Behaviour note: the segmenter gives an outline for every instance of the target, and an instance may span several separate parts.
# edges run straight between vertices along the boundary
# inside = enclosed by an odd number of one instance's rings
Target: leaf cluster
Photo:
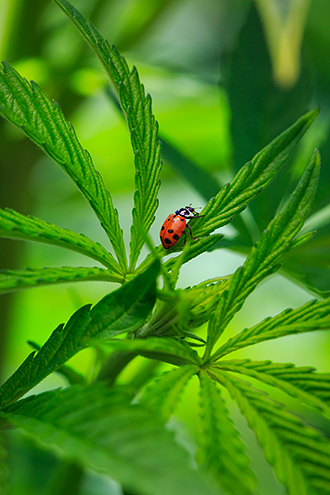
[[[297,185],[284,205],[269,223],[247,254],[244,264],[231,275],[215,278],[183,290],[176,288],[181,265],[215,246],[223,237],[214,230],[229,223],[269,186],[317,115],[317,109],[307,113],[276,138],[238,171],[235,177],[207,202],[201,217],[192,224],[198,240],[176,245],[165,263],[162,258],[167,252],[160,246],[155,247],[148,236],[158,204],[159,177],[161,166],[157,123],[152,113],[151,98],[145,92],[136,68],[130,70],[123,56],[66,0],[55,0],[79,30],[99,58],[111,80],[130,133],[135,169],[135,186],[129,257],[126,252],[118,215],[108,191],[89,154],[81,145],[72,126],[65,118],[57,103],[49,99],[36,83],[28,82],[5,62],[0,69],[0,114],[18,127],[66,172],[92,207],[112,246],[113,253],[84,235],[8,209],[0,211],[0,236],[45,243],[75,251],[100,263],[103,267],[68,267],[1,271],[0,288],[3,292],[42,285],[87,280],[102,280],[123,284],[95,304],[80,307],[66,323],[58,326],[43,346],[31,343],[34,350],[0,389],[0,427],[21,429],[56,452],[60,449],[65,456],[99,472],[105,472],[131,491],[158,495],[173,494],[255,494],[257,479],[251,468],[245,445],[231,416],[225,397],[227,391],[254,432],[267,460],[290,495],[324,495],[330,493],[330,443],[328,438],[264,392],[277,390],[330,418],[330,374],[291,364],[228,358],[228,354],[261,342],[294,334],[330,329],[330,298],[311,301],[299,308],[286,310],[236,334],[219,346],[218,341],[251,292],[267,277],[279,270],[283,256],[309,241],[314,232],[300,233],[311,208],[317,187],[320,168],[320,153],[315,150]],[[176,410],[188,383],[197,378],[199,385],[199,403],[200,419],[195,468],[191,456],[168,428],[168,422]],[[94,376],[81,376],[65,363],[85,347],[96,347],[99,358]],[[21,398],[53,371],[62,374],[69,382],[69,387]],[[137,355],[143,357],[145,365],[130,382],[118,385],[116,378]],[[194,333],[202,324],[208,324],[206,341]],[[151,253],[136,267],[144,243]],[[155,369],[164,362],[170,370],[153,377]],[[163,287],[157,286],[157,279],[161,274]]]

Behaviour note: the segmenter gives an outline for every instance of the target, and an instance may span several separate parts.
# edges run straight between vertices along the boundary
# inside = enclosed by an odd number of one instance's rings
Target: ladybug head
[[[178,210],[175,211],[175,214],[181,216],[185,218],[193,218],[198,215],[198,214],[192,206],[191,205],[189,206],[183,207]]]

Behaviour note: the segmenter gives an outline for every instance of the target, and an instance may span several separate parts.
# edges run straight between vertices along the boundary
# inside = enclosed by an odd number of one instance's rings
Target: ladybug
[[[194,208],[190,205],[182,208],[169,215],[162,225],[160,232],[160,238],[164,249],[168,249],[172,247],[179,241],[184,233],[185,238],[184,245],[186,241],[186,233],[185,228],[188,227],[190,232],[191,239],[196,240],[192,235],[191,227],[186,223],[187,219],[190,219],[203,216],[197,213]]]

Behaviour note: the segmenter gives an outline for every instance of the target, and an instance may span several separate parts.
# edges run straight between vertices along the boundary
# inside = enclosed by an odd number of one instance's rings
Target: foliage
[[[256,481],[244,443],[227,407],[226,392],[235,401],[262,448],[266,459],[289,494],[321,495],[330,493],[330,442],[324,433],[308,425],[277,401],[276,389],[330,418],[330,374],[291,364],[227,358],[231,352],[268,340],[305,332],[330,329],[330,297],[311,301],[297,309],[289,309],[242,331],[218,345],[228,325],[258,284],[281,268],[283,257],[308,243],[315,232],[301,232],[314,200],[320,171],[320,153],[315,150],[299,181],[279,211],[271,217],[253,247],[246,242],[244,248],[247,254],[244,264],[231,275],[212,279],[182,290],[176,288],[181,266],[206,251],[221,246],[222,236],[214,231],[233,221],[241,239],[232,243],[234,249],[253,237],[238,215],[270,185],[318,114],[318,109],[308,112],[273,140],[237,171],[236,175],[212,197],[192,224],[195,240],[181,241],[169,252],[153,245],[148,235],[158,204],[159,176],[161,167],[158,125],[152,112],[151,97],[146,95],[136,68],[130,70],[124,57],[67,0],[54,0],[79,30],[101,61],[112,83],[130,135],[135,167],[135,186],[130,245],[127,254],[117,212],[110,195],[88,152],[83,149],[72,126],[65,118],[58,104],[48,98],[36,83],[27,81],[6,62],[0,68],[0,114],[19,128],[66,172],[89,203],[110,240],[114,253],[83,235],[8,209],[0,211],[0,233],[2,237],[50,244],[78,252],[100,263],[103,267],[56,267],[40,269],[2,270],[0,280],[1,292],[64,282],[102,280],[122,284],[95,304],[80,307],[66,323],[58,326],[42,347],[32,343],[34,350],[0,388],[0,428],[19,428],[49,449],[82,466],[106,474],[120,483],[125,490],[143,494],[256,494]],[[196,461],[169,428],[169,420],[177,408],[186,386],[196,375],[199,380],[200,423]],[[71,357],[88,346],[98,349],[97,371],[91,379],[78,374],[66,364]],[[21,398],[55,370],[65,376],[69,387]],[[151,367],[140,371],[130,383],[117,384],[116,377],[138,355]],[[164,362],[171,369],[155,377],[151,371]],[[207,324],[206,342],[196,333],[203,324]],[[149,248],[150,254],[138,264],[143,244]],[[215,180],[209,179],[208,186],[214,190]],[[274,399],[263,392],[267,386]],[[156,286],[160,277],[164,286]],[[167,151],[175,154],[167,143]]]

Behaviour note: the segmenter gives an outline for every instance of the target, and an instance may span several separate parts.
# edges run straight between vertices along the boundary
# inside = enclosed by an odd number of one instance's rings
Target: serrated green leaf
[[[159,176],[161,168],[160,154],[161,150],[158,138],[158,125],[152,112],[150,95],[145,94],[144,86],[140,83],[139,77],[136,67],[130,70],[124,58],[114,46],[110,46],[94,26],[66,0],[54,0],[74,23],[99,58],[113,83],[126,119],[130,133],[135,165],[135,184],[136,190],[134,195],[133,220],[131,231],[130,254],[130,270],[133,271],[144,242],[145,232],[148,232],[155,218],[155,212],[158,206],[157,196],[160,185]]]
[[[88,331],[84,338],[89,340],[95,337],[99,339],[106,340],[124,332],[133,332],[142,326],[155,303],[156,299],[156,281],[160,268],[160,264],[157,259],[146,271],[138,275],[118,289],[103,297],[91,310],[90,315],[91,319]]]
[[[1,417],[43,443],[48,449],[61,450],[65,456],[95,470],[105,473],[122,484],[124,489],[138,493],[154,495],[212,495],[216,493],[198,471],[191,467],[191,459],[185,450],[175,442],[174,434],[165,428],[159,418],[139,405],[128,405],[130,395],[119,389],[111,389],[100,384],[96,386],[76,386],[63,390],[48,392],[22,400],[11,406],[1,413]]]
[[[231,371],[249,376],[269,385],[276,387],[293,397],[299,399],[301,403],[306,404],[317,409],[323,413],[326,417],[330,418],[330,373],[318,373],[313,367],[298,367],[290,363],[274,363],[270,360],[264,361],[252,361],[247,359],[243,360],[220,361],[213,367],[222,370]]]
[[[118,273],[121,273],[117,263],[109,252],[99,243],[93,241],[83,234],[78,234],[68,229],[62,228],[50,223],[35,217],[23,215],[13,210],[7,208],[5,209],[0,209],[0,237],[23,240],[34,241],[61,247],[72,250],[96,260],[105,266]]]
[[[109,271],[101,268],[93,267],[63,267],[53,268],[43,267],[45,268],[37,269],[27,268],[23,270],[0,270],[0,293],[53,284],[57,284],[84,281],[100,281],[119,282],[121,278],[119,274],[113,274]]]
[[[302,423],[299,417],[289,412],[280,404],[271,400],[263,393],[252,388],[247,382],[233,377],[228,373],[212,368],[212,376],[229,390],[232,397],[237,403],[241,412],[254,432],[268,462],[273,466],[278,480],[285,485],[289,495],[327,495],[330,490],[330,442],[317,430]]]
[[[91,158],[87,151],[82,147],[71,124],[65,118],[57,102],[51,100],[46,96],[38,85],[32,81],[31,84],[24,79],[7,63],[3,63],[0,67],[0,114],[24,131],[26,135],[57,162],[75,183],[93,208],[102,226],[106,232],[112,244],[120,264],[121,272],[126,272],[126,256],[122,233],[118,220],[118,212],[113,206],[111,197],[105,186],[102,178],[94,166]],[[114,258],[110,264],[116,265]],[[107,259],[112,257],[108,252]]]
[[[134,352],[135,353],[151,359],[155,359],[167,362],[175,365],[194,364],[200,364],[200,359],[196,351],[192,349],[188,343],[182,340],[178,340],[173,338],[163,336],[165,337],[149,337],[145,339],[139,338],[131,340],[113,340],[108,342],[107,346],[109,345],[120,351]]]
[[[303,116],[256,155],[251,161],[244,165],[232,181],[221,189],[217,196],[208,202],[208,203],[201,213],[205,217],[194,220],[194,235],[197,237],[208,235],[216,229],[225,225],[230,222],[232,218],[245,209],[248,203],[258,196],[263,189],[272,181],[281,167],[288,158],[305,132],[310,126],[318,114],[320,109],[316,109]]]
[[[61,365],[56,371],[56,373],[64,377],[70,385],[81,384],[86,382],[86,380],[84,376],[70,366],[66,365]],[[39,345],[32,341],[28,341],[28,344],[35,350],[39,352],[41,348]]]
[[[168,421],[173,413],[182,394],[184,389],[188,382],[197,372],[199,368],[197,366],[189,365],[184,365],[167,372],[156,378],[153,382],[149,383],[139,401],[143,405],[152,410],[155,410],[165,423]]]
[[[201,464],[207,468],[213,475],[219,484],[228,494],[237,495],[250,495],[254,493],[254,489],[256,482],[255,476],[249,467],[249,459],[245,452],[245,446],[230,417],[224,401],[217,386],[204,369],[199,372],[200,384],[200,421],[201,431],[199,437],[199,450],[197,458]]]
[[[212,359],[216,360],[225,355],[238,349],[261,342],[289,335],[311,331],[326,329],[330,329],[330,297],[322,301],[313,300],[296,309],[287,309],[274,317],[268,317],[253,327],[244,329],[243,331],[230,339],[214,353]]]
[[[278,263],[282,256],[294,245],[295,239],[304,222],[312,204],[317,186],[320,166],[320,157],[316,150],[298,185],[283,208],[270,223],[268,227],[262,234],[258,242],[252,249],[243,266],[239,267],[226,284],[226,290],[221,295],[215,317],[217,323],[216,327],[212,322],[209,327],[208,342],[206,357],[208,356],[213,346],[233,316],[242,306],[246,298],[260,281],[280,267]],[[219,356],[217,351],[214,356]]]
[[[94,306],[86,305],[76,311],[65,325],[59,325],[37,354],[31,353],[28,357],[9,379],[0,388],[0,405],[7,404],[18,399],[52,372],[56,370],[75,354],[84,348],[91,345],[98,339],[104,340],[124,332],[132,332],[143,325],[155,302],[156,296],[156,285],[155,280],[159,271],[159,262],[155,262],[149,269],[106,296]]]

